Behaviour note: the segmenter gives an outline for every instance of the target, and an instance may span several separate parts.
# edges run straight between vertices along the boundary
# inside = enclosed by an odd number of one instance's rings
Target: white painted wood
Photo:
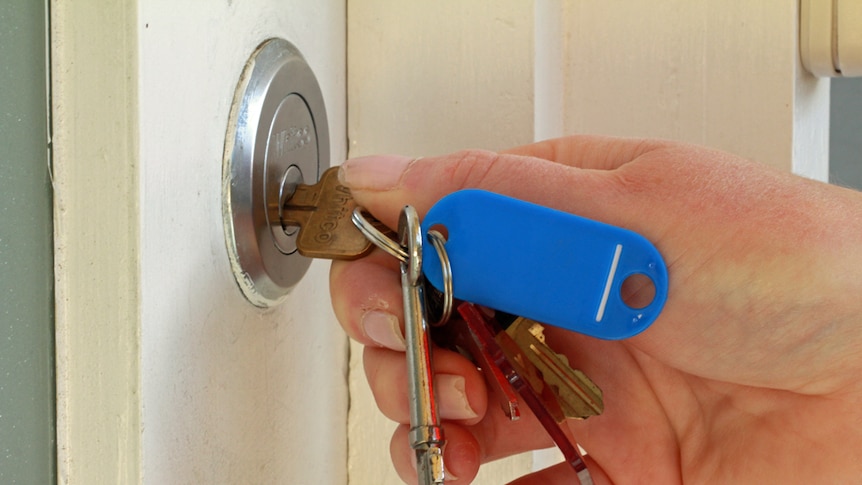
[[[565,0],[536,0],[534,19],[534,91],[535,95],[534,120],[534,142],[563,136],[565,132],[565,114],[563,101],[566,91],[566,71],[560,67],[566,65],[566,37]]]
[[[567,1],[565,13],[567,38],[566,90],[563,101],[566,115],[565,131],[668,138],[721,148],[755,160],[821,180],[828,179],[828,81],[818,80],[801,70],[798,43],[798,2],[752,2],[748,0],[669,0],[661,2],[593,2],[586,0]]]
[[[532,141],[533,85],[533,2],[510,0],[407,2],[395,0],[366,0],[361,2],[349,2],[348,27],[349,122],[350,156],[384,151],[420,155],[444,153],[468,146],[499,149]]]
[[[228,114],[238,76],[249,54],[266,38],[280,35],[298,46],[317,75],[329,113],[333,159],[345,157],[344,133],[345,85],[344,2],[263,1],[192,4],[153,0],[140,3],[141,109],[142,316],[143,458],[144,477],[148,483],[344,483],[346,479],[345,421],[347,406],[345,379],[346,339],[332,316],[327,289],[328,263],[317,262],[283,305],[269,311],[259,311],[244,300],[233,280],[226,255],[221,217],[221,161]]]
[[[136,11],[133,3],[104,1],[82,3],[51,1],[51,43],[55,260],[58,483],[65,484],[106,483],[137,483],[141,476],[140,335],[139,214],[137,201],[139,184]]]
[[[348,78],[350,156],[384,152],[425,155],[471,147],[495,149],[568,133],[595,133],[622,136],[660,137],[708,145],[816,179],[826,180],[828,169],[828,118],[829,84],[804,72],[799,61],[799,2],[752,2],[748,0],[680,0],[620,2],[595,2],[587,0],[536,0],[532,2],[435,2],[433,6],[382,0],[349,3],[348,21]],[[350,452],[351,477],[362,483],[396,483],[378,457],[386,453],[391,426],[378,416],[368,394],[356,350],[351,357],[351,388],[350,441],[363,444]],[[502,483],[502,476],[481,475],[477,483]],[[550,454],[538,456],[537,464],[546,465]]]
[[[283,306],[264,312],[244,301],[229,268],[221,220],[222,150],[235,84],[249,54],[266,38],[279,35],[297,44],[318,76],[327,106],[334,161],[345,158],[345,68],[345,2],[258,1],[182,2],[139,0],[135,2],[53,2],[53,28],[56,173],[57,177],[58,383],[61,479],[62,483],[346,483],[347,344],[328,304],[327,263],[316,263]]]

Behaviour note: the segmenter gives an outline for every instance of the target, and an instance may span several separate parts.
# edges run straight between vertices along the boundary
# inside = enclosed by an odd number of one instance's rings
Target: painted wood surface
[[[453,0],[432,3],[400,2],[396,0],[371,0],[348,3],[349,140],[351,156],[383,151],[413,155],[432,155],[469,147],[499,149],[532,141],[533,85],[532,63],[533,49],[533,3],[514,0],[460,2]]]
[[[134,2],[55,3],[53,27],[58,181],[58,331],[61,482],[66,483],[346,483],[347,340],[334,320],[328,298],[327,263],[318,262],[281,307],[261,312],[243,299],[230,271],[221,220],[222,151],[235,84],[247,59],[259,43],[275,35],[296,43],[318,76],[328,109],[333,159],[344,159],[345,107],[345,2],[258,1],[180,2],[141,0]]]
[[[678,0],[598,3],[583,0],[565,2],[559,10],[565,23],[565,88],[562,100],[566,115],[564,131],[667,138],[720,148],[760,162],[825,181],[828,173],[828,117],[829,83],[803,71],[798,55],[798,2],[702,1]]]
[[[105,1],[74,3],[51,2],[51,47],[55,241],[58,482],[64,484],[103,483],[137,483],[141,476],[140,304],[139,184],[136,14],[134,4]]]

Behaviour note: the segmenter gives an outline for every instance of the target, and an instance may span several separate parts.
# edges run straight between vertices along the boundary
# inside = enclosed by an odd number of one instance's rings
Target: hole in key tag
[[[470,189],[453,193],[438,201],[427,214],[422,225],[424,235],[434,226],[444,226],[448,235],[445,248],[450,260],[453,297],[602,339],[621,339],[635,335],[647,328],[658,316],[666,300],[668,283],[667,268],[658,250],[644,237],[631,231],[545,207],[482,190]],[[444,287],[441,266],[436,251],[427,243],[423,251],[423,270],[428,281],[440,291]]]

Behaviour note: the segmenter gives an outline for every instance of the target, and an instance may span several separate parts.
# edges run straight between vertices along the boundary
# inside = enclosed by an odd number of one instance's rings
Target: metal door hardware
[[[269,207],[280,207],[299,183],[315,183],[329,166],[329,139],[326,113],[321,90],[311,69],[295,46],[282,39],[270,39],[260,45],[248,60],[238,82],[228,124],[223,163],[223,217],[228,251],[233,272],[244,295],[254,306],[267,307],[277,304],[305,274],[312,260],[297,253],[295,230],[285,229]]]

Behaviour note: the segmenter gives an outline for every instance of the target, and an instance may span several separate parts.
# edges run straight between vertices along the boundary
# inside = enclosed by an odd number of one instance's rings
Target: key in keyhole
[[[328,259],[357,259],[366,255],[373,249],[373,245],[352,222],[352,216],[356,204],[348,188],[338,182],[338,167],[332,167],[323,173],[319,181],[314,185],[298,184],[292,192],[289,184],[284,184],[282,191],[283,202],[277,207],[270,207],[270,220],[280,220],[283,229],[298,228],[296,243],[297,251],[304,256]],[[289,174],[285,173],[285,181]]]
[[[279,208],[278,221],[283,221],[283,208],[286,202],[293,196],[296,191],[297,187],[303,183],[303,176],[301,171],[297,165],[290,165],[282,178],[279,189]],[[299,231],[299,226],[283,225],[283,232],[288,236],[293,236]]]

